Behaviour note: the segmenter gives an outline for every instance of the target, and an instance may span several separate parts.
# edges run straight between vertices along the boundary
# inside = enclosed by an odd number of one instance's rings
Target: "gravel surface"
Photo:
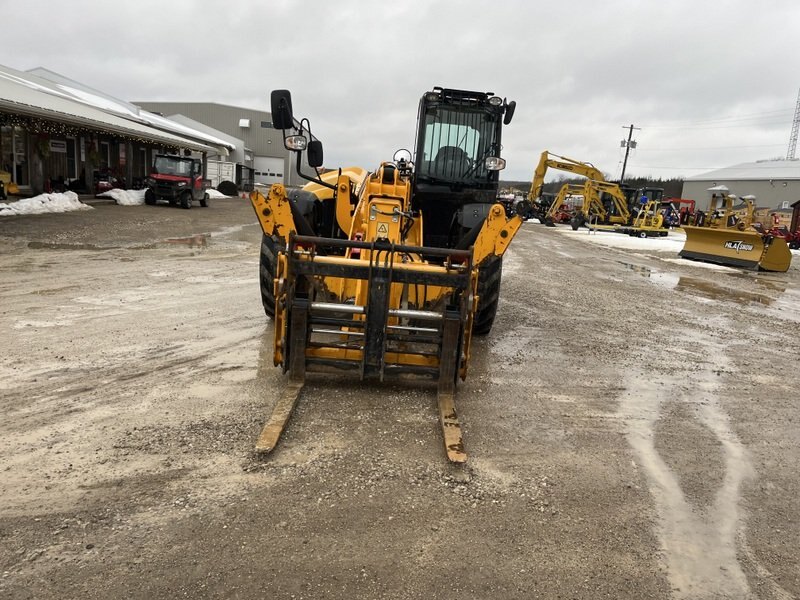
[[[278,449],[265,460],[254,456],[253,445],[286,380],[272,364],[272,325],[263,314],[258,293],[258,227],[248,201],[234,198],[189,211],[166,207],[97,205],[93,211],[3,219],[0,229],[0,598],[353,598],[774,599],[800,598],[800,498],[797,369],[800,352],[800,258],[786,275],[707,268],[651,246],[616,248],[570,231],[526,223],[506,256],[498,319],[491,334],[475,341],[468,379],[459,385],[457,400],[469,461],[464,469],[445,463],[432,386],[418,382],[360,383],[347,376],[311,376]]]

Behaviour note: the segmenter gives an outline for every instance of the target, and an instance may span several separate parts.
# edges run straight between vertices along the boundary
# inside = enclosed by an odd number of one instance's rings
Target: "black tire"
[[[274,281],[276,269],[277,251],[277,240],[271,236],[262,234],[262,239],[260,255],[260,286],[262,303],[266,315],[270,318],[274,318],[275,310],[274,285]]]
[[[154,191],[150,188],[145,191],[144,200],[146,205],[155,205],[157,201]]]
[[[191,192],[187,191],[180,195],[180,204],[182,208],[187,209],[192,209],[192,196]]]
[[[502,279],[502,257],[494,257],[488,259],[481,268],[479,273],[478,288],[479,301],[477,311],[474,317],[472,330],[474,335],[486,335],[491,331],[498,308],[501,277]]]
[[[209,197],[208,193],[204,193],[203,197],[201,198],[199,202],[201,207],[208,207],[209,203]]]

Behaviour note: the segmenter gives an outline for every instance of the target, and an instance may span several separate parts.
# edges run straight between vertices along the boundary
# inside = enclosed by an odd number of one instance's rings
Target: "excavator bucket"
[[[685,258],[729,266],[758,270],[785,272],[789,269],[791,261],[791,253],[784,239],[762,234],[751,228],[740,229],[685,226],[683,228],[686,234],[686,243],[678,256]]]

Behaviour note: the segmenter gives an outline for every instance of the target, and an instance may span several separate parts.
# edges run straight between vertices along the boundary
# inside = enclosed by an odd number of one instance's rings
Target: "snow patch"
[[[115,188],[99,194],[96,196],[102,198],[111,198],[115,200],[116,204],[126,206],[144,205],[145,190],[124,190]]]
[[[78,210],[89,210],[93,208],[79,201],[77,193],[70,191],[62,193],[56,193],[44,194],[10,203],[0,203],[0,216],[12,216],[32,214],[57,213],[68,212]]]
[[[684,265],[689,265],[711,270],[735,272],[741,271],[740,268],[701,261],[692,260],[680,257],[676,258],[669,258],[661,259],[667,262]]]
[[[600,245],[632,250],[642,250],[660,252],[679,252],[683,247],[686,240],[685,232],[678,230],[670,230],[667,236],[641,238],[620,233],[603,231],[590,232],[586,229],[573,230],[565,227],[557,227],[555,230],[562,234]]]
[[[208,188],[206,191],[210,199],[221,199],[234,198],[238,198],[238,196],[228,196],[224,194],[213,188]]]

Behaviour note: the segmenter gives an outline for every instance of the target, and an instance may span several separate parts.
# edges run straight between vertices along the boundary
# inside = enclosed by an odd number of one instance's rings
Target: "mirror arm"
[[[296,151],[297,156],[296,169],[297,174],[302,178],[309,181],[316,183],[322,186],[335,191],[338,189],[336,185],[328,183],[321,179],[321,178],[318,172],[315,178],[302,172],[301,169],[301,160],[302,152]]]

